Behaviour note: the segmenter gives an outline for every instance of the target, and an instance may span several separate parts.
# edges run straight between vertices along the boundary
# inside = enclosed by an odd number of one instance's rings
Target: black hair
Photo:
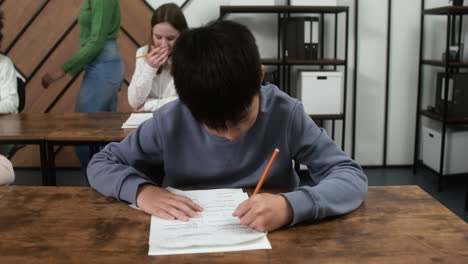
[[[173,54],[172,72],[174,79],[175,87],[180,99],[190,110],[193,116],[198,122],[202,123],[215,130],[225,130],[227,121],[237,124],[246,117],[247,111],[252,102],[255,95],[259,94],[262,74],[259,52],[253,35],[245,26],[235,22],[222,20],[214,22],[208,25],[188,31],[180,36],[175,44]]]

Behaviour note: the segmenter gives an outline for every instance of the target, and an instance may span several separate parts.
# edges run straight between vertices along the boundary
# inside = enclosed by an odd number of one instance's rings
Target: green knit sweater
[[[121,20],[119,2],[118,0],[86,0],[80,10],[78,19],[80,26],[80,33],[79,37],[81,48],[77,54],[76,54],[63,65],[63,70],[67,73],[73,76],[77,74],[98,55],[104,47],[106,40],[116,39],[118,35]]]

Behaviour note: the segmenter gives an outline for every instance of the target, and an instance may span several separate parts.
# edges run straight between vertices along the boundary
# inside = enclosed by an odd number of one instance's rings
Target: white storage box
[[[329,114],[334,115],[343,113],[343,72],[327,71],[301,71],[299,74],[299,82],[298,97],[303,103],[305,111],[310,115],[316,115]]]
[[[468,173],[468,131],[466,127],[462,130],[459,128],[447,128],[446,135],[444,161],[444,174],[451,174]],[[439,173],[440,165],[441,143],[442,126],[431,123],[431,124],[423,126],[422,133],[422,160],[424,164]]]
[[[337,0],[291,0],[291,5],[300,6],[336,6],[337,4]]]

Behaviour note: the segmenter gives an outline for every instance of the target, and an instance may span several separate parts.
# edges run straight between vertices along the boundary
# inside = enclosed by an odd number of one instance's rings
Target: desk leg
[[[42,180],[42,184],[43,186],[47,186],[49,181],[48,175],[48,171],[47,152],[47,147],[45,142],[41,142],[39,145],[40,149],[40,154],[41,168]]]
[[[49,179],[48,184],[50,186],[56,186],[56,179],[55,162],[55,158],[54,145],[50,143],[47,144],[48,164],[48,175]]]
[[[89,160],[91,160],[91,159],[94,155],[95,154],[98,152],[99,152],[99,144],[90,144],[89,147]]]
[[[465,211],[468,211],[468,180],[465,184]]]
[[[90,161],[93,156],[93,155],[97,153],[99,149],[99,145],[95,144],[90,144],[89,147],[89,159]],[[89,180],[87,174],[87,169],[85,169],[83,173],[85,178],[85,182],[87,186],[90,186]]]

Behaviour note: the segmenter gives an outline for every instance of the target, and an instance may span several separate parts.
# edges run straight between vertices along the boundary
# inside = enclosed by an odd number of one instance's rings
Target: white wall
[[[363,165],[383,165],[384,137],[385,93],[386,69],[388,0],[359,0],[358,36],[356,128],[355,159]],[[392,0],[392,15],[389,76],[389,104],[387,137],[387,165],[407,165],[413,163],[413,156],[416,109],[416,97],[418,81],[419,43],[421,0]],[[277,46],[277,14],[230,14],[224,19],[231,19],[245,24],[255,33],[262,58],[275,57]],[[217,1],[191,0],[184,10],[190,27],[196,27],[218,18],[220,5],[259,5],[286,4],[281,0],[221,0]],[[338,5],[350,6],[348,50],[348,86],[346,136],[345,152],[351,153],[351,136],[354,63],[354,28],[355,0],[338,0]],[[441,56],[444,45],[445,24],[442,17],[426,19],[425,57]],[[435,85],[432,74],[435,70],[429,67],[425,67],[424,85]],[[426,0],[426,8],[446,5],[447,1],[433,0]],[[336,122],[336,142],[341,144],[341,122]],[[171,1],[147,0],[154,7]],[[343,57],[344,42],[340,41],[339,56]],[[426,92],[424,102],[431,102],[430,92]],[[333,28],[334,22],[326,21],[326,28]],[[339,27],[339,36],[344,36],[344,27]],[[344,25],[344,16],[340,16],[340,25]],[[299,69],[304,67],[294,67],[293,74]],[[185,1],[174,1],[180,5]],[[330,41],[330,35],[325,37]],[[330,122],[325,127],[330,128]]]
[[[359,0],[359,18],[358,23],[359,29],[358,42],[358,59],[356,121],[356,160],[362,164],[369,165],[378,165],[382,163],[383,143],[384,113],[385,94],[386,54],[387,47],[386,44],[387,39],[386,35],[387,23],[387,1],[363,0]]]
[[[420,25],[421,1],[392,0],[392,20],[391,31],[389,79],[389,101],[387,155],[387,163],[390,165],[407,164],[412,163],[414,152],[414,143],[418,78],[419,51],[420,35]]]

